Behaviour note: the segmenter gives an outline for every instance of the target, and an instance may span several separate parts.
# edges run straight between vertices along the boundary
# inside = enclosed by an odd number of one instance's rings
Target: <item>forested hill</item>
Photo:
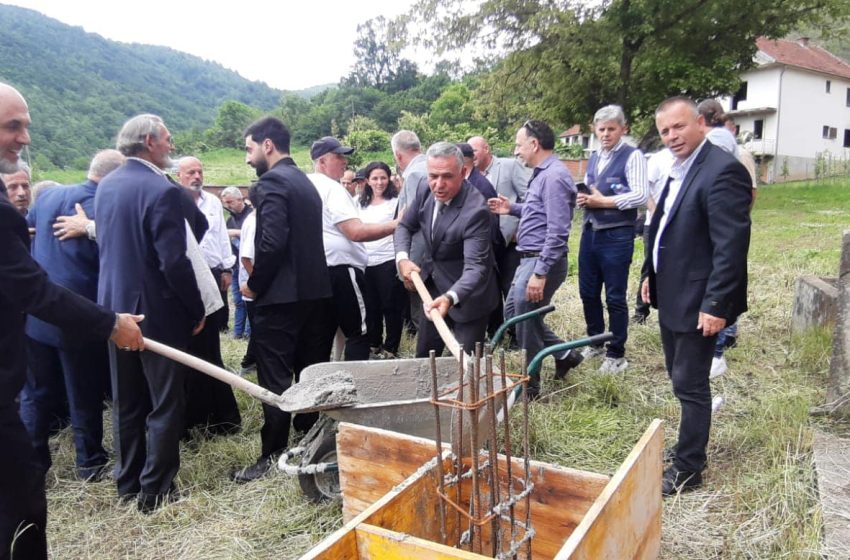
[[[27,99],[33,121],[31,154],[36,164],[43,168],[53,165],[83,167],[95,150],[113,145],[115,136],[122,123],[130,116],[144,112],[162,115],[172,132],[194,129],[206,129],[213,123],[218,106],[227,100],[235,100],[265,110],[277,106],[282,93],[260,82],[252,82],[218,64],[167,48],[115,42],[24,8],[0,5],[0,80],[16,86]]]

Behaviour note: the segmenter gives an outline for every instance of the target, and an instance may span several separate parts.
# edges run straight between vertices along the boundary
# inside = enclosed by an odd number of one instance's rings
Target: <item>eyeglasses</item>
[[[521,128],[525,128],[531,134],[529,135],[539,140],[541,136],[541,132],[533,125],[531,119],[525,121]]]

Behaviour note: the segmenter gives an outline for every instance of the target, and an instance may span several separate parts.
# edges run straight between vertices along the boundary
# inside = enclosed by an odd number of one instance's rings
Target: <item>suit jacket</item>
[[[263,174],[253,188],[252,199],[256,204],[256,222],[254,268],[248,282],[249,288],[257,294],[254,305],[260,306],[326,298],[331,296],[330,279],[325,257],[322,228],[322,202],[316,189],[309,179],[296,165],[292,159],[287,157]]]
[[[98,290],[98,302],[117,311],[144,314],[146,319],[140,325],[144,335],[173,346],[187,347],[193,326],[205,316],[204,307],[190,261],[186,255],[187,237],[180,188],[138,160],[130,159],[101,181],[95,196],[95,209],[98,220],[97,238],[100,254],[100,274]]]
[[[522,199],[525,195],[533,170],[524,166],[514,158],[494,158],[487,172],[486,177],[494,187],[497,193],[507,197],[512,203]],[[511,242],[517,231],[520,218],[508,215],[500,215],[499,219],[501,232],[506,244]]]
[[[432,235],[432,220],[435,209],[435,200],[427,187],[418,189],[413,206],[408,208],[395,232],[394,241],[396,252],[409,252],[412,236],[421,230],[425,247],[421,262],[415,263],[420,267],[423,281],[431,279],[440,294],[453,290],[458,295],[458,304],[450,309],[449,316],[457,322],[468,322],[486,316],[497,306],[500,295],[496,280],[494,259],[491,242],[490,215],[485,199],[468,181],[464,181],[460,191],[443,212]]]
[[[654,270],[652,252],[657,234],[657,223],[650,228],[648,257],[643,268],[649,273],[651,303],[659,309],[659,321],[664,327],[676,332],[696,331],[699,311],[723,318],[731,325],[747,308],[747,258],[750,236],[750,222],[751,184],[746,169],[732,156],[707,141],[700,150],[686,176],[667,217],[667,223],[661,235],[659,250],[659,270]]]
[[[94,200],[97,184],[88,180],[82,184],[42,190],[26,218],[30,226],[35,228],[37,233],[32,244],[32,256],[45,271],[52,282],[64,287],[92,301],[97,301],[99,262],[97,243],[84,236],[60,242],[53,234],[52,226],[57,217],[75,214],[75,204],[80,203],[89,219],[95,219]],[[28,336],[44,344],[65,348],[74,347],[87,341],[81,340],[80,329],[64,331],[53,325],[32,317],[27,320],[26,332]]]
[[[31,257],[29,247],[29,235],[26,222],[19,212],[4,196],[0,196],[0,262],[0,356],[0,407],[15,406],[14,401],[23,385],[26,373],[26,348],[24,330],[26,313],[68,329],[74,328],[83,331],[93,340],[99,339],[106,340],[110,335],[115,322],[115,314],[100,307],[84,298],[50,282],[47,275]]]

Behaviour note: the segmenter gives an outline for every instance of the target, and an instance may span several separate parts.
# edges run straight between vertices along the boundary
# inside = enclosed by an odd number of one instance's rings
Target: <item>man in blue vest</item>
[[[611,104],[600,109],[594,116],[594,131],[602,148],[593,154],[588,164],[585,180],[588,190],[577,195],[577,205],[585,210],[579,254],[579,290],[582,301],[588,336],[600,334],[606,331],[601,294],[604,284],[610,329],[614,337],[606,346],[589,346],[582,352],[585,358],[604,356],[600,371],[607,373],[619,373],[626,369],[625,349],[629,317],[626,296],[628,277],[634,249],[634,226],[637,216],[637,208],[647,202],[646,162],[642,152],[622,141],[626,130],[625,116],[621,107]]]

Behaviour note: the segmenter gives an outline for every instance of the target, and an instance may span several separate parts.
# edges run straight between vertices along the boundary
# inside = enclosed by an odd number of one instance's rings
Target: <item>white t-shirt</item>
[[[647,181],[648,193],[652,200],[657,202],[664,187],[675,159],[670,149],[664,148],[648,157],[647,165]],[[651,212],[647,210],[645,222],[645,225],[649,225],[651,221]]]
[[[365,271],[368,259],[364,243],[350,241],[339,229],[336,224],[356,218],[360,218],[357,207],[348,193],[342,185],[323,174],[312,173],[307,175],[316,188],[322,201],[323,211],[323,237],[327,266],[347,265],[352,266]]]
[[[360,219],[367,224],[381,224],[393,221],[398,202],[398,197],[389,200],[386,200],[379,204],[371,204],[364,208],[360,207]],[[393,239],[393,235],[389,235],[385,237],[375,241],[364,242],[368,258],[368,266],[376,266],[385,262],[395,260],[395,255]]]
[[[711,127],[705,137],[713,144],[734,156],[738,156],[738,149],[737,142],[733,134],[729,130],[724,127]]]
[[[242,259],[247,259],[253,263],[255,254],[256,212],[251,212],[244,220],[241,228],[240,239],[240,252],[238,281],[240,286],[248,281],[249,275],[243,264]],[[243,300],[252,301],[254,300],[243,296]]]

